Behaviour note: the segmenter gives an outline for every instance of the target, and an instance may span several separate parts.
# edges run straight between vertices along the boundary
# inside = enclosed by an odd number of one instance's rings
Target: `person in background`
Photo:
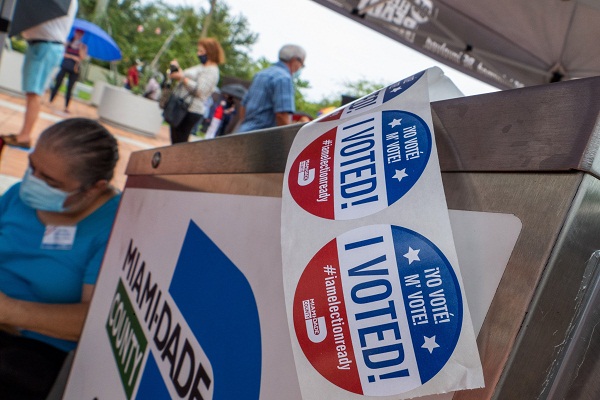
[[[31,135],[41,109],[41,97],[48,88],[50,83],[51,75],[60,64],[64,54],[64,45],[69,34],[74,20],[78,5],[78,0],[72,0],[66,15],[52,19],[25,30],[19,34],[28,41],[28,47],[26,52],[22,69],[23,76],[22,81],[22,88],[25,93],[26,100],[23,126],[18,133],[2,136],[3,141],[9,145],[26,149],[31,148]]]
[[[87,55],[87,45],[83,43],[82,39],[85,32],[79,29],[76,29],[72,39],[66,44],[64,57],[61,66],[61,68],[55,79],[54,85],[52,88],[49,100],[52,102],[59,90],[65,75],[68,75],[68,82],[65,95],[65,105],[64,112],[69,113],[68,109],[73,88],[79,77],[80,67],[81,60],[84,60]]]
[[[158,81],[157,78],[161,79],[158,73],[154,73],[150,78],[147,83],[145,87],[143,97],[153,100],[158,101],[160,97],[161,93],[161,86]]]
[[[136,63],[131,65],[128,70],[126,79],[124,87],[129,90],[132,90],[133,88],[138,86],[139,82],[139,73],[142,69],[142,64],[140,60],[136,60]]]
[[[117,190],[110,184],[119,155],[117,141],[102,125],[92,119],[74,118],[64,120],[51,126],[42,132],[34,149],[29,155],[29,164],[22,181],[11,187],[0,199],[0,327],[0,399],[45,399],[59,372],[67,353],[75,348],[81,332],[120,198]]]
[[[303,67],[306,57],[306,51],[298,45],[289,44],[282,47],[279,52],[279,61],[266,69],[256,74],[249,89],[242,102],[242,106],[239,111],[239,117],[241,124],[238,131],[242,132],[290,124],[292,123],[292,115],[295,111],[294,89],[293,78],[297,76]]]
[[[191,102],[188,112],[181,123],[177,126],[170,125],[170,134],[172,143],[187,142],[190,134],[196,125],[202,118],[206,110],[206,102],[208,98],[215,91],[219,78],[219,65],[225,62],[224,52],[219,42],[213,38],[200,38],[197,44],[197,53],[199,64],[185,70],[182,70],[176,59],[171,62],[171,68],[170,79],[180,82],[173,93],[180,98],[186,98],[191,97]]]
[[[215,136],[223,136],[227,127],[232,120],[235,116],[236,112],[236,102],[234,97],[228,94],[224,94],[224,99],[222,103],[223,108],[223,117],[219,128]]]

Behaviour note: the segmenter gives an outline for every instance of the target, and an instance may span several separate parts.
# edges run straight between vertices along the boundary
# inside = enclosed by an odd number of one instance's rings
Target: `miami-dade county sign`
[[[470,315],[466,302],[444,195],[432,128],[429,98],[430,82],[439,71],[430,69],[407,78],[362,98],[304,126],[296,136],[288,157],[282,200],[282,249],[286,303],[295,359],[303,395],[309,398],[347,399],[376,396],[397,396],[389,398],[408,398],[483,386],[483,378]]]
[[[122,201],[68,384],[65,399],[220,399],[245,398],[252,399],[301,398],[293,363],[283,301],[272,301],[283,298],[279,238],[279,199],[249,197],[140,189],[125,189]]]

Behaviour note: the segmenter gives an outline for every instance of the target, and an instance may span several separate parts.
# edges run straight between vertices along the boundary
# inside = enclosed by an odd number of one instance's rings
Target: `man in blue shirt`
[[[293,76],[303,68],[306,55],[305,50],[300,46],[289,44],[282,47],[279,52],[279,61],[266,69],[256,74],[249,89],[242,102],[240,113],[241,124],[238,132],[244,132],[277,126],[286,125],[292,123],[292,115],[295,111]]]

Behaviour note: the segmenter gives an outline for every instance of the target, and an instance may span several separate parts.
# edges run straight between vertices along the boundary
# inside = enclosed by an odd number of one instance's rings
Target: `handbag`
[[[166,82],[168,83],[163,84],[161,88],[161,91],[159,99],[158,98],[159,107],[164,110],[169,99],[174,90],[170,82]]]
[[[163,117],[166,122],[173,127],[178,127],[181,123],[187,114],[191,103],[193,99],[190,92],[186,97],[182,98],[173,93],[169,98],[165,106],[163,113]],[[190,101],[186,101],[189,97]]]

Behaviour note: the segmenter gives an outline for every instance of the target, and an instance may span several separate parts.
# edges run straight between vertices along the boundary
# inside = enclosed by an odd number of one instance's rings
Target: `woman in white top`
[[[193,128],[202,117],[205,111],[205,104],[208,97],[212,95],[216,88],[219,80],[219,70],[218,65],[223,64],[225,60],[224,52],[219,42],[213,38],[202,38],[198,40],[197,49],[197,54],[200,64],[182,71],[176,59],[171,62],[171,69],[170,78],[180,83],[176,88],[175,93],[178,97],[185,98],[188,103],[191,99],[191,103],[188,112],[182,122],[176,126],[170,125],[171,143],[187,142],[190,134]]]

